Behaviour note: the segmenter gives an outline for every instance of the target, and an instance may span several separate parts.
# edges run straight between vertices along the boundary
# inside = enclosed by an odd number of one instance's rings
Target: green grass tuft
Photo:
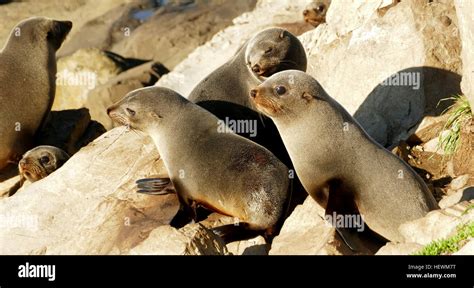
[[[467,239],[474,238],[474,222],[470,222],[472,223],[462,225],[457,228],[457,234],[449,238],[440,240],[434,241],[426,246],[420,251],[415,253],[414,255],[434,255],[451,254],[458,251],[464,244]]]
[[[455,153],[458,149],[460,145],[461,135],[461,129],[464,123],[473,118],[472,117],[472,111],[468,100],[466,96],[460,95],[456,95],[456,96],[441,100],[453,100],[454,104],[447,108],[443,113],[444,114],[448,113],[450,115],[439,136],[439,141],[437,149],[442,150],[445,155],[451,155]],[[443,133],[444,131],[448,131],[447,133]]]

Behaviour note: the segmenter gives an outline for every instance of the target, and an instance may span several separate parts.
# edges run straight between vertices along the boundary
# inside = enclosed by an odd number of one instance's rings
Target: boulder
[[[54,110],[77,109],[83,107],[86,101],[88,93],[98,86],[106,83],[121,72],[120,67],[102,51],[94,48],[80,50],[69,56],[59,59],[57,65],[56,92],[55,98],[52,109]]]
[[[82,149],[60,168],[47,177],[30,185],[19,194],[0,200],[0,205],[2,229],[0,229],[0,254],[125,254],[144,240],[153,229],[169,223],[178,210],[177,197],[173,194],[161,196],[151,196],[135,193],[135,180],[151,175],[166,175],[166,171],[150,138],[145,137],[119,127],[105,134]]]
[[[462,90],[469,100],[471,107],[474,107],[474,57],[473,53],[474,49],[474,20],[473,16],[474,12],[474,4],[472,1],[460,0],[454,0],[459,26],[460,35],[462,43],[462,61],[463,67]]]
[[[159,62],[172,69],[197,47],[204,44],[215,34],[232,23],[231,19],[251,9],[255,6],[255,0],[233,1],[211,1],[198,0],[179,5],[168,5],[158,10],[148,21],[131,31],[130,35],[118,43],[113,46],[111,50],[125,56],[146,59],[152,59]]]
[[[458,191],[444,197],[442,199],[439,203],[440,208],[444,209],[454,205],[460,202],[473,200],[474,198],[474,187],[466,187],[468,188],[463,188],[458,190]]]
[[[386,245],[379,249],[379,251],[374,255],[410,255],[415,253],[423,248],[423,246],[419,244],[415,243],[396,243],[390,242],[386,244]]]
[[[270,245],[266,243],[265,239],[261,236],[254,237],[256,238],[240,241],[232,242],[226,245],[229,252],[234,255],[268,255],[269,248]]]
[[[155,229],[149,234],[148,238],[132,249],[131,249],[129,254],[134,255],[227,255],[228,253],[227,249],[221,238],[212,233],[211,231],[200,224],[189,224],[178,230],[168,225],[161,226]]]
[[[450,102],[443,102],[440,107],[436,107],[440,99],[459,93],[461,63],[460,58],[460,42],[457,29],[455,9],[452,3],[439,1],[405,1],[392,5],[383,13],[379,13],[378,9],[383,6],[383,1],[353,1],[349,4],[343,1],[335,1],[330,7],[326,18],[327,24],[320,25],[313,31],[303,34],[300,38],[307,49],[309,60],[308,73],[315,77],[329,94],[348,110],[374,139],[384,146],[391,146],[408,137],[424,115],[439,114]]]
[[[117,43],[124,39],[130,32],[142,24],[142,20],[137,17],[137,13],[144,11],[148,11],[152,12],[155,8],[155,4],[151,1],[143,0],[136,0],[130,3],[123,3],[100,16],[90,20],[83,25],[63,46],[56,56],[60,57],[67,56],[81,49],[90,48],[96,48],[102,50],[107,50]]]
[[[469,201],[465,201],[445,209],[432,211],[422,218],[405,223],[400,226],[399,230],[404,237],[406,242],[417,243],[422,245],[426,245],[435,240],[447,238],[456,232],[457,226],[474,221],[474,209],[468,209],[468,207],[474,204],[474,200]]]
[[[273,239],[269,255],[344,255],[353,254],[351,250],[345,245],[343,241],[337,233],[335,228],[323,220],[319,214],[321,209],[311,197],[308,197],[302,205],[297,206],[293,212],[286,220],[278,236]]]

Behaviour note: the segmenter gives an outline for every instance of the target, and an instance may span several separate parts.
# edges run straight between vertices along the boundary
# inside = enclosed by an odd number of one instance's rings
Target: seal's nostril
[[[261,69],[259,65],[257,64],[252,67],[252,71],[256,73],[259,73]]]
[[[250,96],[253,98],[255,98],[257,95],[257,90],[256,89],[252,89],[250,92]]]
[[[110,112],[113,110],[110,108],[111,107],[107,108],[107,114],[110,115]]]
[[[303,15],[306,16],[307,16],[309,12],[306,8],[303,12]]]

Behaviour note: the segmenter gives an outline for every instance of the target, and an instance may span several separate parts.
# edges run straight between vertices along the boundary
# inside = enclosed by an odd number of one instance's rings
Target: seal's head
[[[316,0],[308,5],[303,12],[303,16],[305,21],[315,27],[316,27],[320,24],[325,22],[326,16],[327,11],[331,2],[330,0]]]
[[[52,52],[58,50],[72,28],[72,22],[68,21],[59,21],[43,17],[32,17],[21,22],[13,29],[8,42],[8,45],[23,45],[41,48],[45,44],[52,48]]]
[[[65,152],[57,147],[49,146],[39,146],[25,153],[23,157],[19,163],[19,171],[21,176],[31,182],[34,182],[44,178],[59,168],[69,159],[69,155]]]
[[[166,88],[153,86],[135,90],[129,93],[121,100],[108,108],[107,112],[109,116],[114,122],[132,129],[150,133],[154,129],[159,129],[162,124],[168,119],[176,118],[176,111],[180,111],[180,107],[190,102],[174,91]]]
[[[256,76],[262,80],[280,71],[293,69],[297,70],[306,71],[307,63],[306,55],[303,47],[300,41],[292,34],[285,30],[280,28],[270,28],[262,31],[253,37],[248,44],[245,53],[245,57],[248,67]]]
[[[304,114],[310,106],[314,104],[315,100],[325,100],[327,95],[319,83],[311,76],[303,72],[295,70],[288,70],[276,74],[271,77],[255,88],[250,91],[250,97],[257,109],[271,118],[276,118],[282,116],[297,115]]]

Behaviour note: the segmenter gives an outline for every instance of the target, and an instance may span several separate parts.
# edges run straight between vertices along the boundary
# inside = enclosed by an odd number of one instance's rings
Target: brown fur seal
[[[4,168],[13,159],[17,159],[27,150],[31,147],[34,135],[43,123],[51,108],[55,96],[56,62],[55,53],[62,43],[72,26],[72,22],[66,21],[62,22],[40,17],[35,17],[23,21],[14,28],[6,44],[0,54],[0,150],[0,169]]]
[[[402,237],[398,231],[399,224],[422,217],[431,210],[437,208],[437,204],[420,177],[403,161],[372,140],[348,112],[325,92],[318,82],[308,74],[298,71],[285,71],[276,74],[251,91],[250,96],[260,111],[271,117],[281,134],[299,177],[308,193],[321,205],[326,208],[326,213],[350,214],[360,212],[364,220],[373,231],[392,241],[401,241]]]
[[[226,215],[238,218],[241,222],[239,226],[249,230],[264,230],[270,234],[280,218],[284,213],[283,209],[287,198],[289,182],[288,169],[267,149],[245,138],[228,131],[224,132],[220,130],[219,119],[204,109],[187,100],[177,93],[169,89],[158,87],[150,87],[136,90],[130,93],[123,99],[109,108],[108,113],[113,120],[132,129],[141,131],[151,136],[154,141],[163,160],[181,203],[181,210],[172,222],[174,226],[184,225],[187,221],[177,224],[183,219],[195,218],[195,208],[199,205]]]
[[[305,21],[315,27],[319,26],[321,23],[325,23],[327,10],[328,10],[331,3],[331,0],[316,0],[307,5],[307,6],[303,12],[303,16]]]
[[[31,182],[35,182],[46,177],[50,174],[55,171],[59,168],[69,159],[69,155],[63,150],[53,146],[45,146],[39,146],[25,153],[23,157],[20,161],[18,166],[21,178],[23,178]]]
[[[270,28],[264,30],[257,34],[241,47],[238,53],[228,62],[213,72],[198,84],[189,95],[188,99],[195,103],[203,101],[214,100],[219,100],[226,101],[248,107],[252,107],[248,97],[248,92],[263,80],[275,73],[280,71],[293,69],[306,71],[307,64],[307,60],[304,48],[298,39],[293,35],[287,31],[279,28]]]

